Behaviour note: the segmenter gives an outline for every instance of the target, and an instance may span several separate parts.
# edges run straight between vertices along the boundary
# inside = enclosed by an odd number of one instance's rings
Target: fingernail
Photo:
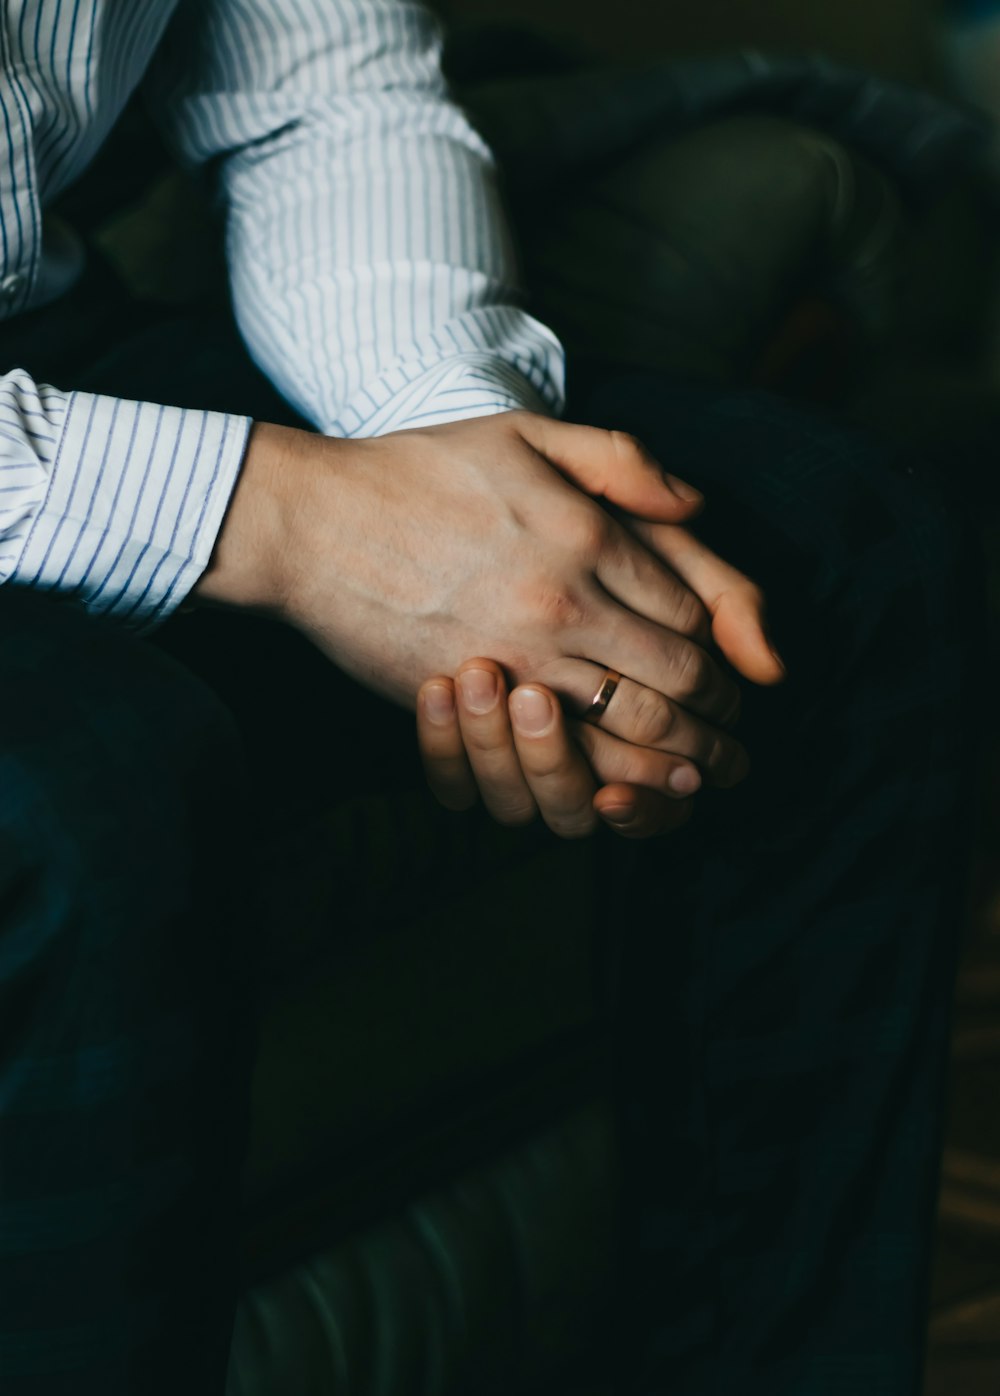
[[[516,690],[512,697],[511,707],[512,717],[517,728],[526,734],[536,736],[544,735],[552,725],[554,717],[553,706],[548,695],[538,690],[526,688]]]
[[[704,498],[703,494],[693,486],[673,475],[665,472],[665,479],[668,486],[673,493],[686,502],[701,502]]]
[[[619,827],[623,827],[633,823],[636,816],[636,806],[624,805],[610,805],[601,807],[599,812],[603,818]]]
[[[458,677],[458,683],[464,705],[475,715],[483,715],[492,710],[496,703],[498,693],[496,675],[491,671],[473,668],[462,672]]]
[[[424,689],[422,696],[424,711],[431,722],[442,725],[452,720],[455,711],[453,691],[450,686],[442,684],[433,684]]]
[[[692,795],[701,787],[702,780],[698,771],[692,767],[679,767],[672,771],[667,782],[670,789],[677,793],[685,796]]]
[[[760,621],[765,641],[772,657],[781,670],[783,674],[787,674],[787,669],[783,659],[776,647],[771,632],[766,610],[761,613]]]

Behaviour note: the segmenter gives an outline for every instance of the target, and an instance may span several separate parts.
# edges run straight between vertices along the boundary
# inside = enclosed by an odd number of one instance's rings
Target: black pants
[[[628,1212],[622,1276],[620,1367],[629,1389],[666,1396],[897,1396],[918,1391],[948,1015],[956,939],[971,669],[969,548],[939,487],[839,425],[762,396],[721,394],[636,378],[612,384],[574,414],[638,432],[669,467],[707,491],[704,537],[765,585],[791,680],[780,692],[746,693],[743,731],[755,768],[740,790],[706,795],[684,833],[629,852],[615,900],[623,966],[619,1077]],[[234,1293],[235,1177],[244,1143],[251,1035],[243,940],[254,910],[246,825],[322,780],[322,741],[346,682],[290,635],[276,636],[282,681],[243,644],[240,617],[178,617],[154,646],[80,613],[71,603],[8,588],[0,594],[0,1379],[4,1396],[105,1396],[221,1392]],[[227,327],[152,326],[68,385],[276,417],[281,410],[233,347]],[[408,720],[382,704],[391,779],[416,779]],[[270,752],[289,719],[310,762]],[[287,681],[308,666],[310,699]]]

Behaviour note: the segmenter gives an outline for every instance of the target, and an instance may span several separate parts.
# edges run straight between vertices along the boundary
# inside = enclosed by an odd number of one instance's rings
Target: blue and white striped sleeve
[[[227,251],[236,317],[251,354],[289,401],[321,431],[338,436],[368,435],[524,407],[557,413],[563,405],[563,352],[555,336],[521,308],[515,268],[490,152],[448,95],[440,70],[440,32],[423,6],[399,0],[182,0],[148,80],[149,93],[176,150],[191,165],[215,164],[227,215]]]
[[[148,626],[165,617],[193,586],[207,566],[244,453],[250,423],[244,418],[136,402],[78,392],[65,393],[34,381],[27,372],[16,370],[0,376],[0,581],[72,594],[90,609],[113,614],[135,625]]]

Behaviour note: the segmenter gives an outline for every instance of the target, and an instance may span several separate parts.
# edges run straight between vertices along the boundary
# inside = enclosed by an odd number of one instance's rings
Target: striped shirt
[[[490,152],[448,96],[441,76],[439,33],[426,11],[407,0],[0,0],[0,319],[53,299],[78,276],[81,258],[75,238],[45,211],[92,159],[129,97],[140,86],[173,151],[185,165],[210,170],[225,212],[227,257],[236,318],[251,354],[289,401],[324,434],[357,437],[523,407],[559,411],[562,401],[563,355],[555,336],[522,310]],[[0,581],[72,593],[86,606],[146,626],[164,618],[194,585],[209,560],[243,456],[250,422],[243,418],[90,394],[39,383],[17,368],[0,377]]]

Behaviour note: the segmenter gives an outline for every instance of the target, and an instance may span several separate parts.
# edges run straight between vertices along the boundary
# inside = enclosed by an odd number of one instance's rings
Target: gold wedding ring
[[[600,685],[593,699],[583,716],[583,720],[596,724],[599,723],[611,700],[621,679],[621,674],[611,669],[607,669]]]

